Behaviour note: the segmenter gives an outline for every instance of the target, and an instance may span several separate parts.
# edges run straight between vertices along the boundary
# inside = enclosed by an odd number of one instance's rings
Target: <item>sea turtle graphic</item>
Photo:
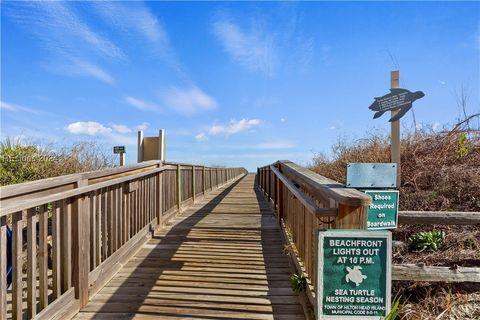
[[[351,281],[357,285],[355,286],[359,286],[363,281],[363,280],[367,278],[367,276],[362,274],[361,269],[362,269],[361,266],[354,266],[353,268],[347,267],[346,268],[347,273],[345,277],[345,279],[347,283]]]

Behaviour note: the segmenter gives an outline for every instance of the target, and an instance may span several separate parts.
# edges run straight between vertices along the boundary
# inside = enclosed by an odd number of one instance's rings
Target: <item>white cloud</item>
[[[121,124],[112,124],[112,129],[115,131],[119,133],[129,133],[133,131],[127,126],[122,124]]]
[[[73,134],[84,134],[91,135],[104,134],[112,132],[112,129],[104,126],[101,124],[97,122],[92,121],[84,122],[80,121],[78,122],[70,123],[65,129],[69,132]]]
[[[140,110],[145,111],[157,111],[157,112],[161,111],[161,108],[155,104],[146,101],[130,96],[125,96],[125,101],[130,105]]]
[[[143,123],[137,126],[136,127],[137,130],[142,130],[142,131],[147,129],[148,128],[150,124],[147,122],[143,122]]]
[[[285,122],[286,121],[285,118],[281,117],[283,118],[280,118],[281,123],[282,122]]]
[[[217,104],[216,100],[212,97],[208,95],[199,88],[194,86],[187,88],[182,88],[172,87],[162,93],[162,97],[165,105],[174,110],[178,113],[184,115],[190,116],[194,115],[203,111],[208,111],[216,108]]]
[[[9,111],[18,112],[25,112],[34,114],[38,114],[39,113],[38,111],[24,106],[6,102],[7,101],[0,101],[0,109]]]
[[[446,85],[446,82],[442,80],[438,80],[438,82],[442,85]]]
[[[261,24],[256,24],[248,31],[243,30],[236,24],[222,17],[213,24],[213,31],[223,45],[226,52],[232,56],[232,58],[238,62],[250,71],[263,73],[270,76],[274,75],[277,63],[277,49],[275,44],[273,35],[262,30]]]
[[[245,131],[257,126],[262,122],[258,119],[242,119],[238,121],[232,120],[227,124],[218,124],[211,126],[208,130],[208,135],[231,135]]]
[[[198,141],[204,141],[208,140],[208,138],[204,132],[201,132],[199,133],[195,136],[195,139]]]

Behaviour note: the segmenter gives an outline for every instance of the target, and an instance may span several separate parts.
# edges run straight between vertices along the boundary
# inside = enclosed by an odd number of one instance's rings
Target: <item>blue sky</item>
[[[74,141],[95,139],[106,148],[116,145],[127,145],[127,163],[136,162],[136,137],[138,129],[144,129],[146,137],[157,135],[160,128],[167,130],[167,160],[246,167],[251,170],[279,159],[288,159],[304,164],[310,162],[314,152],[329,151],[340,135],[354,139],[374,130],[390,132],[387,115],[373,121],[369,107],[375,97],[387,93],[390,85],[390,71],[399,67],[402,88],[425,91],[426,96],[414,104],[417,125],[430,125],[436,128],[455,121],[460,115],[455,95],[464,87],[468,93],[468,111],[472,113],[480,110],[480,4],[476,2],[278,2],[23,2],[1,1],[1,135],[64,145]],[[404,130],[412,127],[412,112],[401,119]]]

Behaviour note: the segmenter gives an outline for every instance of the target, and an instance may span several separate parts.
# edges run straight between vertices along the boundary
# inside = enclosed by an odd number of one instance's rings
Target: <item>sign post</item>
[[[401,177],[400,175],[401,171],[400,145],[400,119],[391,122],[391,162],[397,164],[397,186],[400,187]],[[399,82],[399,70],[391,71],[391,89],[395,89],[400,87]],[[391,118],[393,119],[401,110],[397,109],[395,110],[391,110]]]
[[[318,230],[317,246],[318,268],[316,304],[317,319],[373,319],[377,320],[390,312],[391,302],[391,233],[387,231],[370,231],[334,230],[324,231]]]
[[[399,87],[399,70],[395,70],[391,71],[390,82],[391,88],[389,93],[381,97],[375,97],[375,101],[370,105],[369,109],[376,112],[374,115],[374,119],[378,118],[387,111],[391,111],[391,117],[389,121],[391,122],[391,162],[392,162],[397,164],[397,187],[399,187],[401,179],[400,172],[401,172],[400,153],[400,118],[404,116],[412,107],[414,101],[425,96],[423,92],[419,91],[413,92]]]
[[[119,154],[120,160],[120,166],[124,166],[125,164],[125,160],[124,155],[126,152],[125,146],[114,146],[113,149],[114,154]]]

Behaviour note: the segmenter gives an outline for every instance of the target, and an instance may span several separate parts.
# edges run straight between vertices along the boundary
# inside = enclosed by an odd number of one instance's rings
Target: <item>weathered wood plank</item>
[[[23,245],[22,232],[23,227],[22,220],[22,212],[17,212],[12,215],[12,259],[13,257],[12,266],[12,313],[14,319],[18,319],[22,318],[22,301],[23,293],[22,272],[23,260],[22,249]]]
[[[175,217],[168,226],[158,232],[124,265],[108,261],[111,270],[118,268],[119,272],[93,297],[91,302],[77,315],[78,320],[96,315],[100,317],[109,314],[119,317],[128,314],[130,318],[147,314],[155,318],[176,317],[228,317],[252,319],[304,319],[303,310],[290,286],[289,276],[292,272],[283,250],[279,228],[271,210],[265,204],[258,205],[258,199],[252,186],[254,177],[250,176],[232,187],[221,187],[197,202],[190,208],[182,208],[182,214]],[[230,178],[225,170],[218,170],[217,183],[222,183]],[[194,193],[193,186],[184,180],[183,194]],[[175,212],[177,207],[170,211]]]
[[[413,225],[420,224],[433,225],[431,224],[446,225],[480,225],[480,212],[458,212],[436,211],[398,211],[398,222],[401,224],[408,224]]]
[[[37,231],[37,224],[36,209],[32,208],[27,211],[27,314],[28,318],[32,318],[36,315],[37,297]]]
[[[0,320],[7,320],[7,217],[0,217]]]
[[[480,268],[476,267],[458,267],[454,268],[437,266],[424,266],[412,264],[406,264],[402,265],[392,265],[392,280],[405,280],[416,281],[439,282],[480,282]]]

